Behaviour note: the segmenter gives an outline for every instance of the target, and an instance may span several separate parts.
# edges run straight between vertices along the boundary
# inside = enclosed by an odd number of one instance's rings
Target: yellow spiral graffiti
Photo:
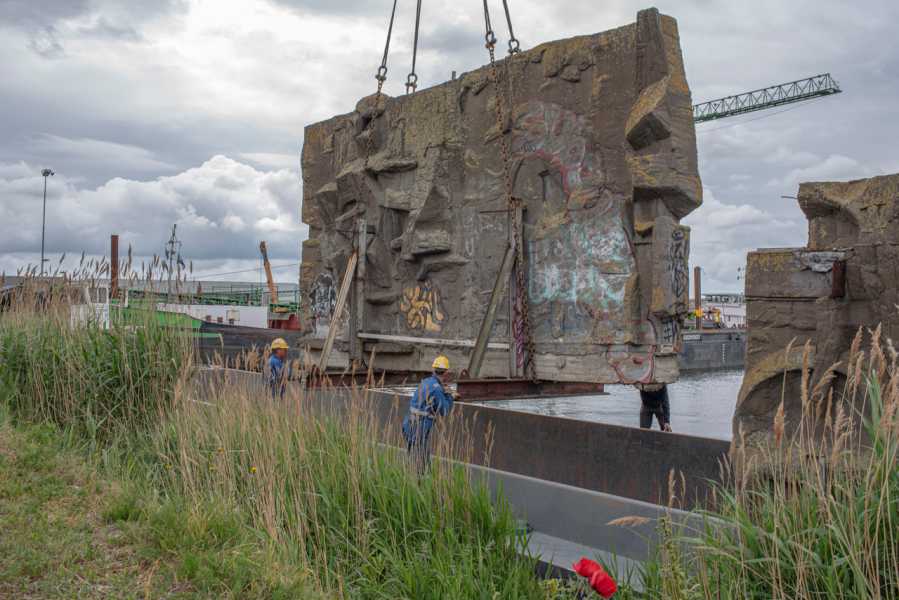
[[[440,298],[439,289],[432,287],[431,282],[426,282],[421,285],[405,288],[401,301],[400,308],[406,318],[407,324],[413,330],[424,330],[428,332],[437,333],[441,332],[445,315],[440,306]]]

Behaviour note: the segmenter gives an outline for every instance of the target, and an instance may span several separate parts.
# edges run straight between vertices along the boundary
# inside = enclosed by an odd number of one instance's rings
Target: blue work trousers
[[[430,417],[423,417],[409,414],[403,421],[403,434],[406,441],[408,457],[416,473],[420,476],[424,475],[429,468],[430,456],[429,439],[434,419]]]

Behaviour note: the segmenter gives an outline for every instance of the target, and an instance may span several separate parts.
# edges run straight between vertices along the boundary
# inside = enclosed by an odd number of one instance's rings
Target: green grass
[[[406,465],[404,455],[376,444],[378,437],[361,418],[342,422],[305,415],[293,405],[275,406],[232,389],[217,398],[209,398],[216,407],[186,403],[176,413],[166,435],[157,440],[163,464],[171,467],[165,489],[191,506],[201,506],[210,501],[230,507],[248,520],[246,524],[270,542],[274,561],[304,567],[327,594],[352,598],[542,598],[546,595],[534,576],[534,562],[517,553],[524,540],[516,534],[516,522],[508,505],[492,502],[486,488],[472,486],[460,468],[434,466],[429,476],[419,479]]]
[[[15,428],[0,414],[0,551],[0,598],[144,598],[179,592],[173,579],[141,558],[122,530],[104,519],[103,509],[115,494],[113,484],[100,478],[79,453],[65,447],[58,432],[49,426],[23,427]]]
[[[339,419],[308,414],[299,396],[279,405],[240,385],[222,385],[197,392],[189,380],[190,348],[183,337],[154,323],[108,331],[70,327],[64,310],[37,315],[26,310],[0,315],[0,412],[5,410],[0,440],[0,520],[11,532],[0,537],[0,597],[95,597],[440,599],[477,598],[569,599],[582,597],[586,583],[537,582],[533,560],[517,552],[523,542],[509,507],[469,481],[460,469],[439,461],[423,479],[414,475],[401,453],[378,444],[385,434],[367,419],[364,396],[357,398],[349,415]],[[718,490],[718,505],[703,532],[679,532],[662,520],[660,553],[644,567],[647,599],[785,598],[899,599],[899,370],[884,355],[877,332],[866,355],[854,343],[844,388],[831,395],[808,390],[808,372],[803,372],[803,415],[789,417],[799,428],[784,435],[782,419],[775,418],[776,444],[758,450],[754,469],[736,470]],[[437,448],[446,457],[464,457],[465,440],[446,435],[449,445]],[[864,418],[862,433],[850,417]]]
[[[188,333],[161,326],[148,316],[144,323],[103,330],[96,327],[72,328],[69,323],[69,312],[64,306],[50,306],[46,312],[15,311],[4,314],[0,321],[0,394],[16,417],[36,422],[48,421],[64,427],[80,437],[101,444],[119,433],[130,435],[153,428],[170,408],[175,398],[177,385],[190,365],[191,347]]]
[[[647,566],[649,598],[711,599],[716,598],[822,598],[899,599],[899,378],[895,354],[889,361],[880,347],[878,327],[868,353],[859,351],[860,333],[848,361],[850,376],[844,387],[830,394],[825,386],[809,391],[810,372],[802,372],[802,414],[795,416],[793,432],[785,431],[782,418],[775,417],[771,445],[745,449],[736,457],[741,468],[717,490],[718,504],[714,513],[705,513],[709,524],[700,532],[663,531],[664,542],[657,560]]]
[[[72,448],[61,431],[50,425],[15,425],[0,411],[0,522],[3,528],[0,537],[0,598],[318,598],[304,583],[307,578],[288,569],[279,570],[259,552],[263,546],[236,511],[226,511],[214,504],[190,508],[174,501],[149,498],[133,484],[99,477],[99,467],[82,450]]]
[[[0,315],[0,400],[20,428],[34,422],[51,424],[61,448],[73,448],[117,487],[93,513],[133,548],[140,563],[156,565],[187,593],[199,597],[252,598],[292,597],[367,598],[545,598],[543,587],[534,577],[534,561],[516,552],[522,543],[509,507],[492,503],[486,490],[473,486],[458,469],[436,469],[420,481],[407,467],[402,455],[374,444],[379,434],[359,419],[348,421],[312,417],[264,402],[246,390],[218,389],[205,399],[228,410],[192,403],[188,372],[190,349],[183,337],[151,320],[139,327],[116,328],[70,327],[64,308],[36,315],[28,309]],[[8,576],[17,582],[28,577],[19,571]]]

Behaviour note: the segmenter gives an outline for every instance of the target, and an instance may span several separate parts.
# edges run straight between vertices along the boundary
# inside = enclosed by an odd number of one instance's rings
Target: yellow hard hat
[[[448,358],[445,356],[441,355],[436,357],[431,367],[436,370],[449,370],[450,366]]]
[[[284,349],[289,349],[289,346],[286,341],[282,338],[276,338],[271,344],[271,350]]]

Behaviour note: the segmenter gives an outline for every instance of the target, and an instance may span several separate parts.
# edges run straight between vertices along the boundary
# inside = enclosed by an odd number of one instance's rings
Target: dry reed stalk
[[[669,509],[673,508],[677,500],[675,471],[671,469],[668,475],[668,500],[667,505]]]
[[[830,365],[819,379],[811,393],[812,400],[815,400],[818,406],[818,411],[815,415],[816,419],[826,418],[825,415],[829,413],[829,405],[821,401],[825,398],[824,394],[825,390],[831,389],[831,384],[836,376],[836,371],[842,362],[838,361]],[[822,408],[826,409],[822,413]]]
[[[810,358],[811,350],[811,341],[807,340],[803,347],[801,374],[800,393],[802,403],[801,405],[804,412],[810,399],[809,392]]]
[[[887,366],[887,362],[883,350],[881,341],[882,329],[882,324],[878,324],[872,333],[872,337],[870,345],[871,350],[869,370],[877,374],[878,380],[883,381]]]
[[[647,524],[652,520],[648,518],[637,516],[625,516],[607,522],[606,524],[610,526],[623,527],[635,527]]]
[[[777,447],[781,447],[784,431],[784,424],[785,420],[784,409],[784,401],[782,398],[774,417],[773,424],[773,429],[775,440],[775,444]]]

